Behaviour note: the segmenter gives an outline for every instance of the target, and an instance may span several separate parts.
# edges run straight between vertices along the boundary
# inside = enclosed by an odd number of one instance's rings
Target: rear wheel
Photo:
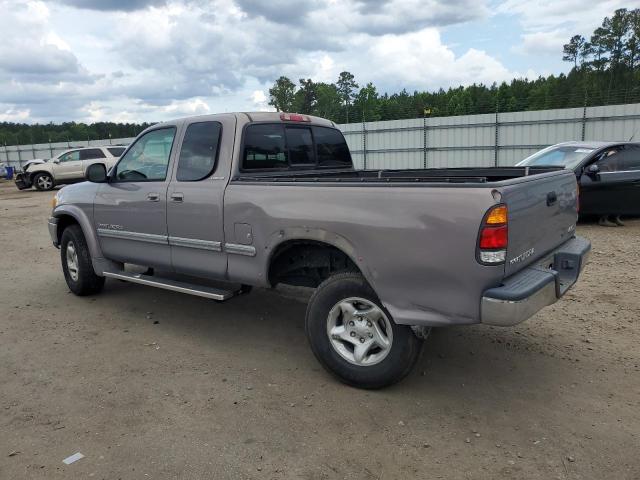
[[[326,369],[347,384],[362,388],[381,388],[399,381],[408,374],[419,357],[422,341],[415,336],[410,327],[395,324],[391,316],[381,303],[373,290],[359,273],[347,272],[334,275],[322,283],[311,298],[307,309],[306,324],[306,333],[315,356]]]
[[[97,293],[101,291],[106,279],[95,274],[92,264],[90,255],[86,241],[82,231],[79,225],[72,225],[64,229],[61,240],[61,260],[64,276],[69,289],[75,294],[81,296],[89,295]]]
[[[34,178],[33,183],[37,190],[43,191],[47,191],[53,189],[54,185],[54,181],[52,176],[47,173],[37,173]]]

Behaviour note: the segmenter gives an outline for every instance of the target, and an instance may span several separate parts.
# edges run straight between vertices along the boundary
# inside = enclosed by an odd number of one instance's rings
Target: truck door
[[[224,279],[227,271],[227,255],[223,250],[224,239],[223,220],[223,200],[229,174],[234,141],[235,123],[235,116],[218,116],[217,121],[193,121],[185,125],[184,135],[171,182],[168,189],[167,210],[168,235],[174,272],[217,279]]]
[[[73,150],[60,156],[57,160],[53,170],[55,179],[58,180],[64,180],[82,178],[83,174],[82,166],[82,162],[80,158],[80,150]]]
[[[114,168],[109,177],[109,182],[101,185],[97,193],[94,204],[94,221],[101,247],[105,257],[113,260],[145,266],[171,269],[170,251],[168,242],[166,218],[167,208],[167,190],[169,183],[169,167],[173,152],[173,145],[177,130],[177,126],[163,126],[146,133],[139,137]]]

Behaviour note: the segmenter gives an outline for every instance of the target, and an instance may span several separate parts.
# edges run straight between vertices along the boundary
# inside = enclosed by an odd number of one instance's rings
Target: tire
[[[385,387],[400,381],[410,372],[419,357],[422,345],[422,341],[416,337],[410,327],[396,324],[361,274],[352,272],[334,274],[317,287],[308,304],[305,323],[307,337],[314,354],[323,367],[343,382],[352,386],[367,389],[375,389]]]
[[[53,178],[50,174],[42,172],[36,174],[33,179],[33,184],[37,190],[42,191],[48,191],[53,189],[55,185]]]
[[[96,275],[93,268],[89,251],[84,235],[79,225],[70,225],[63,231],[61,239],[61,260],[64,276],[69,289],[75,294],[79,296],[84,296],[98,293],[102,290],[106,278]]]

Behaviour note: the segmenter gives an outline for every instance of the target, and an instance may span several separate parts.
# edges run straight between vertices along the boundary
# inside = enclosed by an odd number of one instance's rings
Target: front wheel
[[[48,191],[54,188],[54,182],[53,178],[50,174],[46,173],[39,173],[35,175],[33,182],[37,190],[42,191]]]
[[[84,296],[94,294],[101,291],[105,282],[105,278],[96,275],[92,265],[90,253],[83,233],[79,225],[71,225],[64,230],[62,234],[60,247],[62,267],[66,282],[70,290],[75,294],[79,296]]]
[[[331,276],[318,287],[309,302],[306,317],[306,333],[315,356],[326,369],[347,384],[362,388],[381,388],[395,383],[403,378],[409,373],[419,357],[422,341],[415,336],[410,327],[395,324],[391,316],[381,303],[373,290],[359,273],[347,272]]]

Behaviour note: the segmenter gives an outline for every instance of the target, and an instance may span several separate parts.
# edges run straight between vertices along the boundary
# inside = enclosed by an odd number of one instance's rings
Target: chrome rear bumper
[[[506,279],[501,286],[489,289],[485,291],[481,301],[481,323],[500,326],[510,326],[518,324],[532,316],[541,309],[556,302],[576,281],[587,262],[591,247],[590,242],[585,238],[576,236],[551,253],[544,262],[529,267]]]

